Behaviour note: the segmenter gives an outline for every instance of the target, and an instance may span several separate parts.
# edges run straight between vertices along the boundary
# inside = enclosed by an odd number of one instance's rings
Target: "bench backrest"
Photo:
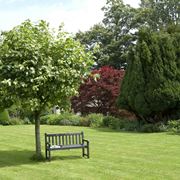
[[[50,143],[48,144],[55,145],[68,145],[79,144],[83,144],[84,133],[82,132],[78,133],[69,133],[53,134],[49,134],[45,133],[45,144]]]

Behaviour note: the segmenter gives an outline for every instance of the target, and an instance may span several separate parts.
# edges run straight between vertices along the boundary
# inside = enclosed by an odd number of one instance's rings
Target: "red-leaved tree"
[[[76,112],[81,112],[82,114],[95,113],[101,113],[105,115],[109,114],[114,115],[118,114],[117,113],[116,100],[120,92],[120,88],[125,72],[124,70],[118,70],[108,66],[104,66],[97,70],[93,70],[91,76],[87,79],[85,81],[80,87],[79,90],[79,95],[75,97],[72,98],[72,107],[75,113]],[[96,75],[94,74],[99,74],[99,77],[95,80],[92,75]]]

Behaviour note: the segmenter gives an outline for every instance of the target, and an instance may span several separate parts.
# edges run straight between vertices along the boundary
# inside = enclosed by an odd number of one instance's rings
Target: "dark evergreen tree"
[[[139,37],[135,48],[131,50],[131,53],[129,53],[129,61],[127,70],[121,89],[121,94],[118,100],[118,103],[122,109],[123,108],[130,110],[134,112],[142,119],[153,122],[161,120],[164,117],[168,117],[174,110],[178,110],[178,105],[180,101],[180,92],[179,69],[180,71],[179,63],[180,59],[179,58],[178,52],[180,44],[174,36],[174,34],[170,34],[166,32],[153,33],[148,29],[144,29],[139,32]]]

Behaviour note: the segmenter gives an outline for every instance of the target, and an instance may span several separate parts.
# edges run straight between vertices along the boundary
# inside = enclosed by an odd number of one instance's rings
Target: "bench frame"
[[[85,157],[85,155],[88,159],[90,157],[89,148],[89,141],[85,139],[84,138],[84,133],[82,132],[78,133],[67,133],[53,134],[49,134],[45,133],[45,153],[46,159],[51,160],[51,151],[57,150],[61,150],[74,149],[81,148],[82,150],[82,156]],[[86,153],[85,151],[86,148]]]

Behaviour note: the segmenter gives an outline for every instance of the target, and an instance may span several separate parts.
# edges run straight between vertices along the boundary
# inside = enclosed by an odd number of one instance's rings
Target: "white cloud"
[[[69,32],[76,32],[79,30],[83,31],[87,30],[95,24],[99,22],[103,19],[103,13],[100,9],[106,4],[106,0],[72,0],[69,2],[71,2],[68,7],[61,3],[51,4],[53,5],[47,6],[32,5],[25,8],[16,8],[14,9],[15,10],[1,9],[0,14],[0,30],[6,30],[10,29],[15,26],[27,19],[31,19],[33,21],[37,21],[41,19],[43,19],[50,23],[51,26],[57,28],[63,21],[65,25],[65,30]],[[131,0],[126,0],[125,3],[137,4],[137,1]],[[23,0],[8,0],[9,4],[11,1],[11,3],[17,1],[25,1]],[[3,1],[4,0],[0,0],[0,2]]]
[[[68,9],[64,7],[62,3],[55,4],[48,7],[47,6],[43,7],[37,6],[29,6],[28,8],[19,10],[9,11],[5,10],[5,11],[0,10],[0,23],[1,21],[0,29],[9,29],[27,19],[31,19],[33,21],[37,21],[41,19],[47,20],[54,27],[58,27],[63,21],[65,25],[65,30],[69,31],[70,32],[75,32],[79,30],[86,30],[91,26],[96,23],[101,21],[103,16],[103,12],[101,11],[101,7],[105,4],[105,0],[98,1],[94,0],[87,0],[80,9],[76,8],[72,8]],[[74,2],[73,3],[78,2],[76,1],[82,2],[79,0],[73,0]]]
[[[25,0],[0,0],[0,3],[9,4],[20,2],[23,2]]]

